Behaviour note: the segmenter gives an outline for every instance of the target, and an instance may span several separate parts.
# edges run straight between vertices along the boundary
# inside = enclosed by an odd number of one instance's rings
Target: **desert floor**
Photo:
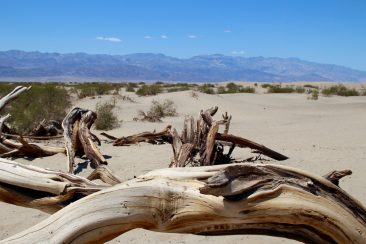
[[[121,127],[107,132],[118,137],[144,131],[160,130],[170,123],[180,131],[186,114],[197,116],[200,110],[213,106],[219,106],[219,111],[215,118],[221,118],[221,113],[226,111],[233,116],[230,130],[232,134],[236,134],[263,144],[290,157],[289,160],[277,163],[301,168],[317,174],[323,175],[333,170],[351,169],[354,174],[341,180],[340,186],[357,199],[366,205],[366,178],[363,174],[366,170],[366,96],[354,97],[319,97],[318,101],[308,100],[306,94],[238,94],[210,95],[199,93],[198,98],[192,98],[190,90],[185,92],[167,93],[151,97],[137,97],[132,93],[122,93],[136,99],[135,103],[116,98],[116,112],[121,121]],[[113,171],[124,180],[129,179],[155,169],[167,167],[172,155],[170,145],[155,145],[143,144],[126,147],[114,147],[102,140],[101,152],[108,157],[108,162]],[[189,235],[169,234],[157,233],[138,229],[128,232],[109,243],[264,243],[296,243],[294,241],[281,238],[261,236],[231,236],[209,237]],[[29,227],[48,217],[48,214],[35,210],[0,203],[0,240],[5,238]],[[164,119],[163,123],[136,122],[132,119],[137,116],[138,110],[148,110],[152,100],[162,101],[168,99],[174,100],[179,116]],[[55,156],[32,160],[18,159],[15,161],[58,170],[66,170],[66,157],[60,154]],[[89,98],[75,101],[75,105],[94,110],[97,102],[113,100],[113,95],[93,99]],[[245,159],[252,155],[249,149],[235,149],[233,157]],[[94,131],[98,134],[102,131]]]

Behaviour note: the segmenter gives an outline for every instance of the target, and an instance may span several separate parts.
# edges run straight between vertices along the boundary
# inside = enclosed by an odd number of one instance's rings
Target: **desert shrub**
[[[362,96],[366,96],[366,90],[364,90],[361,94]]]
[[[133,85],[136,83],[128,83],[126,88],[126,92],[135,92],[135,88],[138,86]]]
[[[196,91],[192,90],[190,94],[191,97],[195,99],[198,99],[199,95]]]
[[[172,92],[185,91],[191,89],[188,87],[170,87],[172,88],[168,88],[167,91],[168,92]]]
[[[12,83],[10,83],[0,82],[0,98],[1,98],[6,95],[16,87],[16,85]]]
[[[161,86],[156,84],[151,84],[153,85],[142,85],[136,92],[137,95],[142,96],[147,96],[156,95],[162,91]]]
[[[255,88],[251,87],[242,87],[239,89],[239,93],[255,93]]]
[[[268,88],[272,86],[273,86],[273,85],[266,83],[264,84],[262,84],[261,87],[264,88]]]
[[[225,94],[226,92],[226,91],[225,87],[220,86],[220,87],[217,88],[217,93],[220,94]]]
[[[306,88],[319,89],[319,87],[314,85],[309,84],[305,84],[304,87]]]
[[[295,89],[291,87],[282,87],[278,85],[271,85],[270,87],[269,85],[267,92],[270,93],[291,93],[295,92]]]
[[[318,100],[319,92],[318,90],[313,90],[311,93],[311,97],[309,97],[309,99],[314,100]]]
[[[198,90],[203,93],[210,94],[214,94],[215,92],[213,88],[215,86],[211,84],[206,84],[208,83],[204,84],[198,87]]]
[[[24,134],[28,133],[45,118],[46,121],[51,120],[62,120],[71,104],[69,95],[65,88],[59,86],[55,83],[49,83],[45,84],[37,83],[39,84],[33,83],[31,89],[23,93],[15,100],[6,107],[5,112],[11,114],[12,116],[9,120],[10,125],[15,129],[17,133]]]
[[[231,82],[232,83],[228,83],[226,86],[226,92],[229,93],[235,93],[239,92],[239,91],[241,87],[242,86],[240,86],[236,84]]]
[[[304,93],[305,92],[305,88],[298,86],[295,88],[295,92],[298,93]]]
[[[114,114],[113,109],[115,108],[115,104],[113,103],[106,102],[104,103],[97,103],[96,108],[97,118],[95,122],[95,128],[99,130],[109,130],[115,128],[119,126],[119,123],[116,115]]]
[[[345,96],[359,96],[360,94],[357,90],[353,89],[349,89],[347,88],[343,85],[339,84],[339,85],[328,87],[330,88],[326,88],[322,89],[322,94],[326,96],[334,95]]]
[[[165,117],[169,117],[176,116],[177,114],[175,105],[173,101],[168,99],[166,99],[163,103],[153,100],[151,105],[148,111],[147,112],[141,111],[139,111],[139,114],[140,120],[144,121],[155,122],[161,122],[161,119]]]
[[[100,83],[102,82],[94,82],[90,83],[81,83],[74,85],[74,90],[75,88],[78,94],[78,98],[92,97],[93,96],[109,94],[118,88],[123,86],[123,84],[102,83]]]

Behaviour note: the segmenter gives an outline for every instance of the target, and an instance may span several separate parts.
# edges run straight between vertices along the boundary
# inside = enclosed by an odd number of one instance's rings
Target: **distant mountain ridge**
[[[272,82],[279,81],[283,82],[296,81],[324,81],[357,82],[366,81],[366,72],[336,65],[315,63],[294,58],[258,57],[248,57],[226,56],[220,54],[195,56],[187,59],[181,59],[168,56],[162,54],[142,53],[123,55],[114,55],[75,53],[70,54],[27,52],[18,50],[0,51],[0,80],[35,80],[39,79],[64,80],[111,80],[176,81],[199,82],[211,82],[234,80],[239,81],[257,81]]]

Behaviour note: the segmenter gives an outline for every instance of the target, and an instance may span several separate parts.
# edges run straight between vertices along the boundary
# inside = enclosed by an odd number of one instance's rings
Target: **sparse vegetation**
[[[126,92],[135,92],[135,88],[139,87],[134,83],[128,83],[126,88]]]
[[[264,88],[268,88],[272,86],[273,86],[273,85],[266,83],[265,84],[261,84],[261,87]]]
[[[251,87],[244,87],[240,85],[234,84],[236,83],[231,82],[226,85],[226,88],[222,87],[220,87],[217,89],[217,93],[219,94],[232,93],[255,93],[255,88]]]
[[[74,91],[78,96],[78,98],[92,97],[97,96],[109,94],[118,92],[118,90],[122,87],[126,85],[122,83],[109,83],[93,82],[91,83],[80,83],[73,85],[72,86],[72,87]]]
[[[69,95],[65,88],[60,86],[56,83],[34,83],[30,84],[23,84],[27,86],[32,85],[32,89],[22,94],[18,99],[14,101],[5,109],[4,113],[9,113],[13,116],[8,121],[11,127],[18,133],[23,134],[27,134],[44,119],[47,121],[52,120],[62,120],[71,104]],[[7,87],[10,88],[6,93],[15,87],[16,85]]]
[[[157,95],[157,94],[162,92],[161,85],[157,84],[153,84],[151,85],[142,85],[136,92],[137,95],[142,96],[148,96]]]
[[[191,97],[195,99],[198,99],[199,96],[197,92],[193,90],[192,90],[190,94]]]
[[[319,92],[318,90],[312,90],[310,98],[309,96],[308,99],[314,100],[318,100]]]
[[[119,126],[119,122],[117,117],[114,113],[113,110],[115,107],[115,103],[106,102],[104,103],[98,103],[96,107],[97,118],[95,122],[95,128],[99,130],[110,130],[118,127]]]
[[[183,91],[190,90],[190,88],[185,86],[181,87],[172,87],[167,89],[167,92],[174,92]]]
[[[305,93],[305,88],[298,86],[295,88],[295,92],[298,93]]]
[[[348,88],[343,85],[339,84],[339,85],[328,87],[330,88],[325,88],[321,91],[324,96],[338,95],[341,96],[359,96],[360,94],[357,90]]]
[[[304,87],[306,88],[319,89],[319,87],[314,85],[309,84],[305,84]]]
[[[269,87],[268,85],[268,89],[267,92],[270,93],[291,93],[295,92],[295,89],[291,87],[283,87],[279,85],[270,85]]]
[[[139,111],[139,120],[143,121],[156,122],[161,122],[162,120],[161,119],[165,117],[169,117],[176,116],[177,114],[175,105],[173,101],[168,99],[166,99],[163,103],[153,100],[151,105],[148,111],[147,112],[141,111]]]
[[[206,83],[198,87],[198,90],[203,93],[210,94],[215,94],[214,86],[215,85]]]

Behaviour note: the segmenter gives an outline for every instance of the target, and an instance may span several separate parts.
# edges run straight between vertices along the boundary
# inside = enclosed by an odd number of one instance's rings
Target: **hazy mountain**
[[[234,80],[257,81],[346,81],[366,81],[366,72],[335,65],[314,63],[294,58],[235,57],[217,54],[196,56],[188,59],[180,59],[159,54],[141,53],[125,55],[93,55],[82,53],[65,54],[53,53],[27,52],[15,50],[0,52],[0,80],[8,80],[35,80],[39,79],[64,80],[124,80],[198,81],[219,81]]]

